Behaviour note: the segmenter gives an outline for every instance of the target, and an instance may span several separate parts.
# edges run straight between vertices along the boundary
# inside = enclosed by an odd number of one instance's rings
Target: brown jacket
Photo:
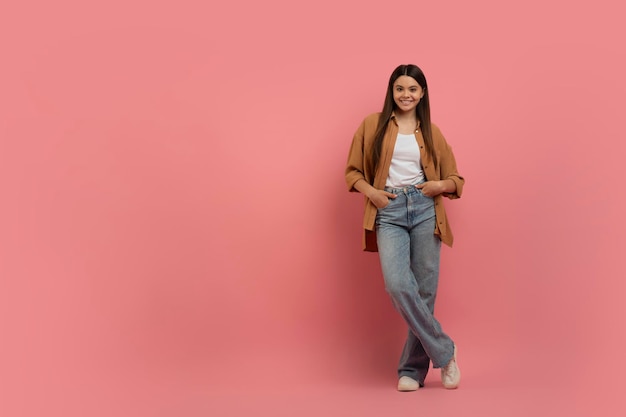
[[[371,160],[372,148],[380,113],[375,113],[366,117],[359,127],[354,135],[348,158],[345,174],[346,183],[349,191],[355,192],[354,185],[359,179],[363,179],[377,189],[384,189],[398,132],[398,126],[393,116],[389,124],[383,141],[380,160],[375,176],[371,178]],[[424,141],[420,128],[415,134],[420,150],[422,166],[427,180],[437,180],[450,179],[456,183],[456,192],[451,194],[445,194],[434,197],[436,217],[436,227],[434,232],[448,247],[453,245],[453,235],[449,225],[442,200],[443,196],[453,199],[461,197],[465,179],[458,174],[455,159],[452,151],[438,127],[432,124],[433,143],[439,164],[435,167],[430,157],[425,151]],[[375,229],[376,207],[366,196],[365,201],[363,250],[377,252]]]

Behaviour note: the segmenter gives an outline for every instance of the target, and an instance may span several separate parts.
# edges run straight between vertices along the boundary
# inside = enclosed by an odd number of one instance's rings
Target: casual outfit
[[[455,159],[450,147],[437,127],[432,125],[433,143],[438,162],[436,167],[426,150],[419,124],[413,135],[399,134],[397,123],[393,115],[383,139],[379,163],[375,173],[372,172],[371,159],[374,138],[380,114],[376,113],[365,118],[355,133],[349,154],[345,175],[348,191],[355,191],[354,184],[362,178],[375,188],[385,190],[396,195],[386,207],[378,209],[366,196],[365,201],[363,248],[367,251],[378,251],[386,288],[395,307],[409,327],[408,335],[400,360],[398,371],[400,379],[398,389],[402,391],[401,387],[414,387],[413,379],[422,387],[431,362],[435,368],[442,368],[442,378],[455,354],[455,344],[443,331],[433,314],[438,283],[441,242],[451,246],[454,241],[442,200],[444,196],[452,199],[461,197],[464,180],[457,172]],[[457,187],[454,193],[439,195],[433,198],[427,196],[414,186],[425,181],[447,180],[453,180]]]

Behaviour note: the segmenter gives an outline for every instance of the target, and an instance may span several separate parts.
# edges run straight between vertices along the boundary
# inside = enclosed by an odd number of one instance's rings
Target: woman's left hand
[[[444,192],[445,188],[443,182],[444,181],[426,181],[426,182],[418,184],[415,187],[421,190],[424,195],[428,197],[434,197]]]

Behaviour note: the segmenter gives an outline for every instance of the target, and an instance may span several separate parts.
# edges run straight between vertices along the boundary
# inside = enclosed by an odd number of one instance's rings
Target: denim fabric
[[[378,210],[376,218],[377,244],[386,290],[390,296],[394,306],[401,315],[409,327],[408,336],[400,360],[398,370],[399,376],[409,376],[423,385],[431,359],[435,368],[442,368],[453,358],[454,343],[442,330],[440,324],[433,315],[438,282],[441,241],[434,233],[435,221],[434,200],[424,195],[414,185],[397,189],[385,188],[398,196],[385,207]]]

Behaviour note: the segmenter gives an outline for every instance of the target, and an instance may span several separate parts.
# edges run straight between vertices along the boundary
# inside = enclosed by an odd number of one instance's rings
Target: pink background
[[[433,416],[624,415],[625,286],[624,115],[626,57],[620,1],[398,1],[236,2],[116,0],[105,2],[25,0],[2,3],[0,13],[0,416],[361,416],[424,415]],[[467,183],[464,198],[447,204],[456,239],[454,250],[444,249],[437,315],[458,344],[463,381],[459,391],[443,391],[435,371],[419,393],[402,394],[395,392],[395,367],[406,331],[384,291],[376,255],[360,252],[362,197],[345,192],[343,169],[353,132],[366,114],[380,110],[389,73],[400,63],[417,63],[426,72],[431,90],[432,117],[452,145]]]

